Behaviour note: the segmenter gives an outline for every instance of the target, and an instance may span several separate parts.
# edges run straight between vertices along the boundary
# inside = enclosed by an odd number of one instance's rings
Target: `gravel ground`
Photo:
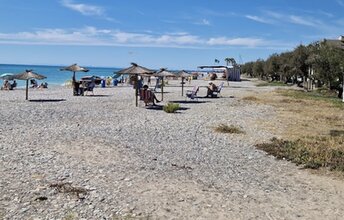
[[[190,101],[181,96],[181,89],[176,81],[170,81],[170,85],[165,88],[164,101],[159,103],[160,107],[170,101],[181,103],[182,110],[174,114],[167,114],[158,107],[154,109],[146,109],[141,102],[135,107],[134,91],[131,87],[123,86],[112,88],[95,88],[94,95],[81,97],[73,96],[71,89],[58,87],[45,90],[29,89],[29,101],[25,101],[25,91],[21,89],[13,91],[0,91],[0,150],[1,154],[0,169],[0,219],[126,219],[130,218],[147,219],[342,219],[344,215],[344,184],[340,181],[324,176],[314,175],[286,161],[279,161],[254,148],[254,144],[266,141],[283,131],[283,126],[279,125],[273,107],[243,101],[241,97],[253,92],[257,94],[274,88],[255,87],[252,81],[232,82],[222,90],[220,98],[200,98],[196,101]],[[239,127],[246,133],[242,134],[224,134],[214,132],[214,127],[222,123]],[[261,120],[269,120],[276,123],[274,135],[260,124]],[[195,79],[186,89],[190,89],[194,85],[206,86],[207,82]],[[207,88],[201,87],[199,95],[204,96]]]

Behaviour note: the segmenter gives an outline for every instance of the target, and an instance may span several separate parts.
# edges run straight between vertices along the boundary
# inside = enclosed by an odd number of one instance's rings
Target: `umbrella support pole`
[[[28,81],[30,80],[26,80],[26,100],[28,100],[28,86],[29,82]]]
[[[182,95],[183,97],[184,84],[184,77],[182,77],[182,83],[181,81],[182,87]]]
[[[163,90],[164,84],[164,79],[162,76],[161,90],[161,101],[163,101],[163,92],[164,94]]]
[[[139,84],[138,79],[138,75],[136,75],[136,82],[135,91],[136,103],[136,107],[138,107],[138,86]]]

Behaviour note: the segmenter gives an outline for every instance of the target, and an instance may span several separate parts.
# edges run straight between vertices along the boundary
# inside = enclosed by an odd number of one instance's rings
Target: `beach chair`
[[[186,98],[190,98],[188,99],[193,100],[195,99],[198,100],[197,93],[199,90],[199,86],[194,86],[192,90],[187,90],[186,93]]]
[[[139,93],[140,97],[140,100],[144,102],[145,104],[146,107],[149,103],[154,104],[154,94],[151,90],[147,89],[145,89],[141,88]]]
[[[93,81],[89,82],[86,82],[84,88],[84,94],[86,95],[90,92],[91,92],[93,96],[94,94],[94,92],[93,91],[95,86],[95,82]]]
[[[212,97],[218,97],[219,96],[221,91],[224,86],[224,82],[221,82],[219,86],[218,86],[216,91],[213,92]]]

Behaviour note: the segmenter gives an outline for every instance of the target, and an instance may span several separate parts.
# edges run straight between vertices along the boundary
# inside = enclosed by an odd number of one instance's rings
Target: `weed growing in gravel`
[[[62,219],[65,220],[75,220],[76,218],[76,214],[72,212],[70,212]]]
[[[246,101],[258,101],[259,99],[257,97],[253,96],[248,96],[241,98]]]
[[[181,106],[177,103],[168,103],[167,105],[163,106],[163,110],[168,113],[173,113],[177,111],[180,107]]]
[[[215,131],[218,132],[223,133],[240,134],[245,132],[243,131],[239,128],[233,125],[227,126],[229,125],[221,124],[216,127],[215,126]]]
[[[55,188],[58,192],[72,194],[72,195],[76,195],[79,199],[81,199],[85,198],[85,195],[88,194],[88,190],[84,188],[80,187],[76,187],[71,185],[71,183],[65,182],[59,182],[57,183],[52,183],[49,185],[51,188]]]

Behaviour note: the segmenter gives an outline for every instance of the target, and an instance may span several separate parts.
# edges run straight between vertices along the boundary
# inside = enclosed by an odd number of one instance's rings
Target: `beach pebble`
[[[245,101],[240,98],[274,90],[272,87],[257,87],[250,81],[232,82],[221,91],[222,98],[210,99],[188,100],[180,95],[181,89],[178,80],[170,80],[165,90],[164,100],[158,109],[146,109],[140,100],[139,107],[135,106],[134,91],[131,86],[119,86],[111,88],[94,88],[94,96],[72,96],[71,88],[53,87],[46,90],[38,90],[30,89],[29,101],[25,101],[25,91],[21,89],[10,91],[0,91],[0,114],[1,118],[0,135],[0,193],[1,197],[0,218],[6,219],[117,219],[138,217],[144,219],[266,219],[266,212],[287,219],[293,219],[297,216],[307,219],[339,219],[344,215],[343,204],[344,198],[343,187],[334,180],[314,176],[286,161],[279,161],[254,147],[256,143],[267,141],[284,131],[284,127],[276,120],[276,109],[272,106]],[[239,126],[246,133],[242,134],[227,134],[215,132],[214,128],[221,124]],[[183,109],[174,114],[169,114],[161,110],[162,106],[171,101],[179,103]],[[261,126],[260,121],[270,121],[274,126],[274,132]],[[186,89],[190,89],[195,85],[206,86],[208,81],[194,80]],[[200,87],[199,95],[204,96],[206,91],[205,87]],[[159,99],[162,93],[156,93]]]

